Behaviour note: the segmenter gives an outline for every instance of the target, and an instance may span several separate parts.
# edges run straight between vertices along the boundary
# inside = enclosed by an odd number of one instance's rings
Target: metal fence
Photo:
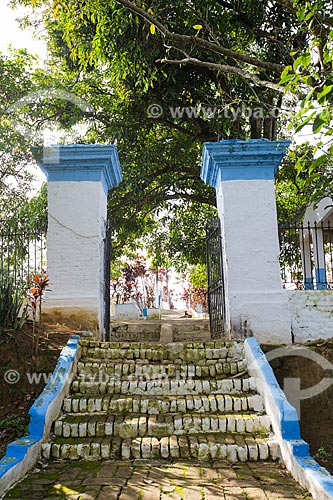
[[[318,223],[305,223],[283,224],[279,226],[280,255],[281,278],[283,283],[283,287],[287,289],[333,289],[333,228],[330,222],[316,224]]]
[[[46,227],[38,229],[26,229],[17,225],[16,227],[5,221],[0,221],[0,286],[11,280],[15,288],[20,287],[26,287],[33,273],[41,273],[46,267]]]

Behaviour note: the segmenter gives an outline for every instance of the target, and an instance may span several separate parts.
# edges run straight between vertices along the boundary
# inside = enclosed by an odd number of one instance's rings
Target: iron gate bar
[[[225,321],[225,297],[224,284],[221,229],[220,222],[218,217],[215,217],[210,220],[206,227],[206,256],[208,280],[208,308],[210,324],[210,331],[212,338],[219,338],[224,335],[225,331],[224,325]]]
[[[110,222],[108,217],[106,221],[106,226],[104,244],[104,284],[103,282],[104,290],[103,317],[104,341],[110,342],[110,276],[111,254],[111,229]]]

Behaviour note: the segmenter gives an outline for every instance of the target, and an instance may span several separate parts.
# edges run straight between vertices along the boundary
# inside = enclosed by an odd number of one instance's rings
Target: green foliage
[[[329,161],[316,162],[314,159],[314,152],[315,148],[308,143],[291,148],[278,171],[275,182],[278,217],[279,222],[292,222],[301,220],[307,207],[313,199],[318,199],[322,198],[324,194],[323,190],[325,186],[332,183],[331,162]]]
[[[207,277],[207,269],[205,263],[199,263],[195,265],[190,267],[187,273],[187,277],[189,284],[188,288],[184,290],[183,298],[186,302],[190,304],[191,308],[195,310],[197,305],[201,306],[203,311],[207,311],[208,307],[207,300],[207,290],[208,286]]]
[[[192,268],[189,274],[189,279],[192,284],[195,288],[206,288],[206,290],[208,286],[207,277],[207,270],[206,265],[205,265],[201,263],[199,264],[198,264]]]
[[[46,233],[48,224],[47,193],[47,183],[45,182],[41,187],[38,193],[34,196],[30,198],[26,197],[24,199],[20,199],[20,205],[13,211],[7,212],[6,214],[5,227],[11,230],[15,229],[26,233],[32,233],[37,234],[42,232]]]
[[[31,232],[35,232],[46,231],[47,227],[47,221],[48,213],[47,209],[48,205],[47,196],[47,181],[41,187],[38,193],[34,196],[21,205],[19,210],[16,215],[16,219],[20,226]]]
[[[324,0],[319,0],[312,2],[304,2],[300,0],[296,0],[296,13],[304,33],[310,33],[307,46],[301,50],[295,52],[296,57],[292,65],[287,65],[282,73],[280,83],[284,84],[286,92],[291,92],[298,96],[300,103],[298,112],[294,116],[290,128],[293,127],[297,133],[306,127],[311,127],[313,134],[318,134],[317,142],[315,150],[316,157],[310,164],[302,165],[308,176],[309,187],[315,181],[322,164],[329,165],[331,169],[330,176],[325,176],[317,186],[311,198],[314,203],[325,196],[333,196],[332,170],[333,166],[332,160],[333,144],[331,137],[333,133],[333,42],[332,3]]]
[[[30,189],[33,178],[31,164],[33,160],[30,150],[30,137],[21,133],[22,129],[24,113],[19,113],[14,108],[17,101],[35,89],[34,70],[35,59],[24,50],[17,50],[6,56],[0,53],[0,70],[1,74],[0,95],[0,208],[0,219],[6,218],[13,215],[17,210],[21,203],[27,200],[27,194]]]
[[[260,1],[221,2],[216,0],[182,2],[155,2],[153,6],[116,0],[88,0],[84,2],[55,0],[43,12],[43,18],[50,40],[51,62],[46,71],[39,72],[38,83],[40,87],[54,86],[71,92],[87,101],[94,111],[85,113],[75,105],[51,98],[26,105],[17,117],[24,124],[37,122],[39,127],[52,116],[65,131],[83,120],[87,129],[83,142],[117,143],[124,176],[123,184],[109,195],[109,211],[113,232],[113,252],[114,258],[136,247],[143,234],[156,265],[184,267],[185,260],[193,264],[204,261],[204,225],[215,204],[215,192],[201,183],[199,176],[203,142],[233,138],[280,137],[285,134],[281,123],[269,113],[283,108],[283,98],[277,84],[296,96],[291,108],[301,101],[301,110],[296,119],[298,129],[304,126],[303,120],[313,121],[313,130],[330,133],[329,123],[332,109],[332,8],[329,2],[321,1],[310,2]],[[318,198],[333,193],[329,167],[330,157],[322,159],[301,153],[298,157],[292,153],[288,165],[281,170],[277,183],[279,219],[299,217],[306,203],[313,197]],[[219,110],[210,116],[205,114],[174,116],[169,108],[195,107],[199,111],[208,106]],[[147,111],[150,104],[161,105],[162,115],[153,118]],[[265,113],[261,119],[253,119],[246,111],[259,106]],[[17,3],[39,7],[45,6],[43,0],[16,0]],[[236,110],[243,105],[243,110],[234,118],[227,115],[224,110]],[[168,33],[162,34],[157,23],[162,23]],[[316,50],[319,55],[319,65],[312,59]],[[34,79],[28,90],[35,87]]]
[[[18,437],[26,435],[28,427],[29,422],[29,418],[25,416],[21,417],[19,416],[14,415],[8,416],[0,420],[0,431],[4,431],[6,439],[9,442]]]
[[[332,462],[333,458],[333,449],[328,449],[322,446],[321,448],[320,446],[314,456],[314,458],[318,458],[325,461],[329,461]]]
[[[155,223],[153,229],[144,240],[146,246],[156,265],[166,267],[173,267],[180,272],[184,272],[189,264],[192,265],[200,264],[204,266],[206,257],[206,238],[205,231],[207,222],[216,212],[216,208],[209,205],[195,202],[186,201],[181,203],[174,203],[169,205],[169,210],[161,216]]]
[[[328,445],[329,446],[321,446],[319,447],[314,455],[314,457],[321,465],[325,467],[329,470],[331,471],[333,466],[333,447]]]
[[[25,301],[25,290],[14,287],[13,281],[10,280],[0,285],[0,338],[7,340],[9,338],[23,327],[28,318],[28,307]]]
[[[159,29],[152,33],[152,22],[134,10],[128,1],[126,8],[117,0],[88,0],[82,5],[75,0],[70,0],[65,4],[60,0],[55,0],[50,8],[44,11],[43,19],[50,37],[50,49],[56,62],[60,59],[67,71],[78,71],[86,75],[86,79],[77,78],[74,86],[82,91],[98,72],[101,76],[93,88],[99,102],[106,99],[109,103],[108,110],[116,112],[116,120],[103,122],[103,132],[117,134],[117,127],[120,123],[129,133],[140,128],[145,120],[151,129],[157,124],[205,140],[258,136],[257,124],[251,124],[249,117],[243,111],[234,121],[223,112],[243,105],[248,108],[261,106],[268,120],[259,126],[266,137],[275,135],[275,130],[269,130],[271,119],[268,111],[281,105],[280,95],[265,84],[256,87],[250,79],[277,82],[286,62],[292,62],[291,49],[300,44],[296,15],[288,9],[270,4],[267,0],[256,3],[245,0],[221,4],[215,0],[184,2],[157,2],[146,14],[163,23],[167,29],[182,37],[178,42],[161,36]],[[201,113],[198,117],[175,118],[169,111],[170,106],[218,107],[220,111],[210,116]],[[161,117],[152,118],[147,115],[147,106],[152,103],[160,105],[164,111]],[[15,2],[37,6],[43,3],[33,0],[19,0]],[[212,71],[210,64],[224,64],[223,69]],[[203,27],[198,34],[193,27],[199,23]],[[224,54],[224,50],[233,51],[234,57]],[[191,65],[179,61],[190,57]],[[102,108],[98,106],[98,115],[104,114]],[[168,65],[168,60],[180,62]],[[217,50],[211,47],[212,39]],[[248,55],[252,64],[249,70]],[[251,81],[244,80],[243,73]],[[192,61],[200,61],[200,66]]]

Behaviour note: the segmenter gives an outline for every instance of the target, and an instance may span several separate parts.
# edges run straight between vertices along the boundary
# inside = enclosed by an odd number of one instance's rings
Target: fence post
[[[284,343],[291,342],[291,317],[286,293],[283,290],[280,276],[278,232],[274,185],[274,175],[289,145],[289,141],[270,141],[266,139],[244,140],[231,140],[204,144],[201,178],[216,189],[218,211],[221,222],[223,249],[223,265],[225,285],[226,333],[237,337],[243,333],[256,336],[261,343]]]
[[[326,197],[319,201],[316,205],[309,206],[306,211],[303,220],[304,226],[309,226],[309,243],[311,237],[313,248],[314,270],[316,286],[316,289],[328,289],[325,258],[324,239],[324,220],[328,223],[332,214],[332,210],[333,202],[332,198]],[[303,259],[303,266],[305,265],[306,259]],[[312,266],[310,261],[311,275],[312,273]],[[311,276],[312,280],[313,283],[313,276]],[[312,284],[312,290],[314,287]]]
[[[47,270],[50,280],[50,290],[47,294],[44,306],[44,313],[54,321],[63,322],[80,329],[98,329],[104,336],[104,278],[105,254],[104,250],[107,214],[107,196],[109,189],[118,185],[121,180],[121,172],[116,147],[112,145],[65,145],[52,148],[47,157],[39,162],[41,169],[46,173],[48,180],[48,227],[47,250]]]
[[[314,288],[312,273],[311,252],[311,229],[309,223],[307,226],[301,223],[299,232],[300,236],[300,246],[301,252],[302,266],[304,281],[304,289],[309,290],[315,289]]]

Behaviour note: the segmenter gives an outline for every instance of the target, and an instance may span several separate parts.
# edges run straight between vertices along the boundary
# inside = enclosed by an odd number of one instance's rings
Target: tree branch
[[[227,57],[229,57],[237,61],[252,65],[256,67],[272,71],[279,74],[283,71],[284,67],[283,65],[261,60],[255,57],[245,54],[226,48],[194,35],[193,36],[183,35],[171,32],[160,22],[153,16],[128,0],[117,0],[117,1],[154,25],[166,38],[170,40],[187,44],[196,45],[215,53],[221,54]]]
[[[175,60],[163,59],[159,61],[161,62],[171,64],[182,65],[191,64],[197,66],[205,67],[210,69],[229,73],[236,74],[247,80],[251,80],[258,85],[268,88],[271,88],[280,92],[284,94],[284,89],[277,84],[264,80],[262,80],[255,75],[248,72],[246,70],[228,65],[224,65],[201,60],[194,58],[189,57],[181,60]]]

